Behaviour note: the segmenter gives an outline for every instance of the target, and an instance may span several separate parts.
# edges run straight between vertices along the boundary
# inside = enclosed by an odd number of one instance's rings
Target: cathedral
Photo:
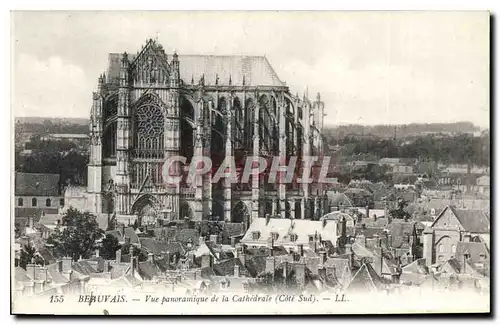
[[[86,199],[87,210],[95,214],[115,214],[118,220],[138,219],[141,224],[189,218],[194,221],[213,219],[249,224],[253,219],[269,214],[286,218],[315,218],[322,208],[322,188],[313,184],[286,183],[282,180],[268,183],[266,173],[251,177],[247,183],[232,183],[224,178],[212,184],[209,173],[194,184],[165,184],[162,168],[167,157],[186,156],[186,163],[173,165],[179,174],[185,174],[193,157],[206,156],[211,158],[213,166],[220,164],[228,154],[240,160],[250,156],[279,157],[288,162],[289,157],[323,156],[322,130],[323,126],[324,106],[319,94],[312,100],[291,94],[289,87],[279,78],[267,59],[262,56],[168,55],[158,41],[149,39],[137,54],[110,53],[106,72],[99,76],[90,114],[90,153]]]

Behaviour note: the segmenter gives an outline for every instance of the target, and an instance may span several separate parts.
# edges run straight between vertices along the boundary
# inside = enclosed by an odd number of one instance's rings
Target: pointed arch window
[[[134,121],[135,135],[134,143],[136,157],[141,158],[158,159],[163,157],[164,141],[164,117],[160,106],[155,102],[153,98],[147,98],[135,111],[135,117]]]

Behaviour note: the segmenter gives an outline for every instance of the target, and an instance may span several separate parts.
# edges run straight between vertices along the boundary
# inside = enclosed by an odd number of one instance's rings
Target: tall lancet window
[[[151,101],[147,101],[138,107],[135,111],[135,154],[136,158],[149,159],[159,159],[163,158],[164,140],[164,117],[159,105]]]

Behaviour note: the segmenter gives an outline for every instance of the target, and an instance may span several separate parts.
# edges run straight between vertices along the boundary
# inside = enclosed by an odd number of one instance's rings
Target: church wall
[[[440,228],[447,229],[453,228],[458,229],[463,229],[456,217],[451,210],[451,209],[447,208],[444,212],[442,216],[441,215],[433,226],[433,229],[442,229]]]
[[[102,169],[102,180],[103,190],[107,190],[107,184],[109,184],[109,180],[117,181],[116,180],[116,166],[103,166]]]

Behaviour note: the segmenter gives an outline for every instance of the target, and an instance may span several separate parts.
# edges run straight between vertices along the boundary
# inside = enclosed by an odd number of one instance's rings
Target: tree
[[[401,198],[399,198],[398,201],[398,205],[397,209],[393,209],[389,211],[389,214],[394,218],[399,219],[403,219],[406,221],[411,218],[411,216],[405,209],[408,204],[409,203]]]
[[[19,266],[24,269],[26,269],[27,264],[31,263],[35,255],[36,251],[35,247],[30,244],[26,244],[21,251],[19,262]]]
[[[121,247],[117,238],[109,234],[107,234],[105,238],[102,240],[102,244],[99,250],[100,256],[107,260],[116,258],[116,251]]]
[[[97,247],[96,245],[96,241],[101,238],[104,233],[99,227],[95,216],[87,212],[83,213],[70,207],[62,219],[62,226],[64,226],[63,230],[56,230],[56,232],[48,238],[47,242],[53,245],[54,249],[54,256],[59,257],[70,256],[76,261],[80,256],[83,258],[90,258]]]

